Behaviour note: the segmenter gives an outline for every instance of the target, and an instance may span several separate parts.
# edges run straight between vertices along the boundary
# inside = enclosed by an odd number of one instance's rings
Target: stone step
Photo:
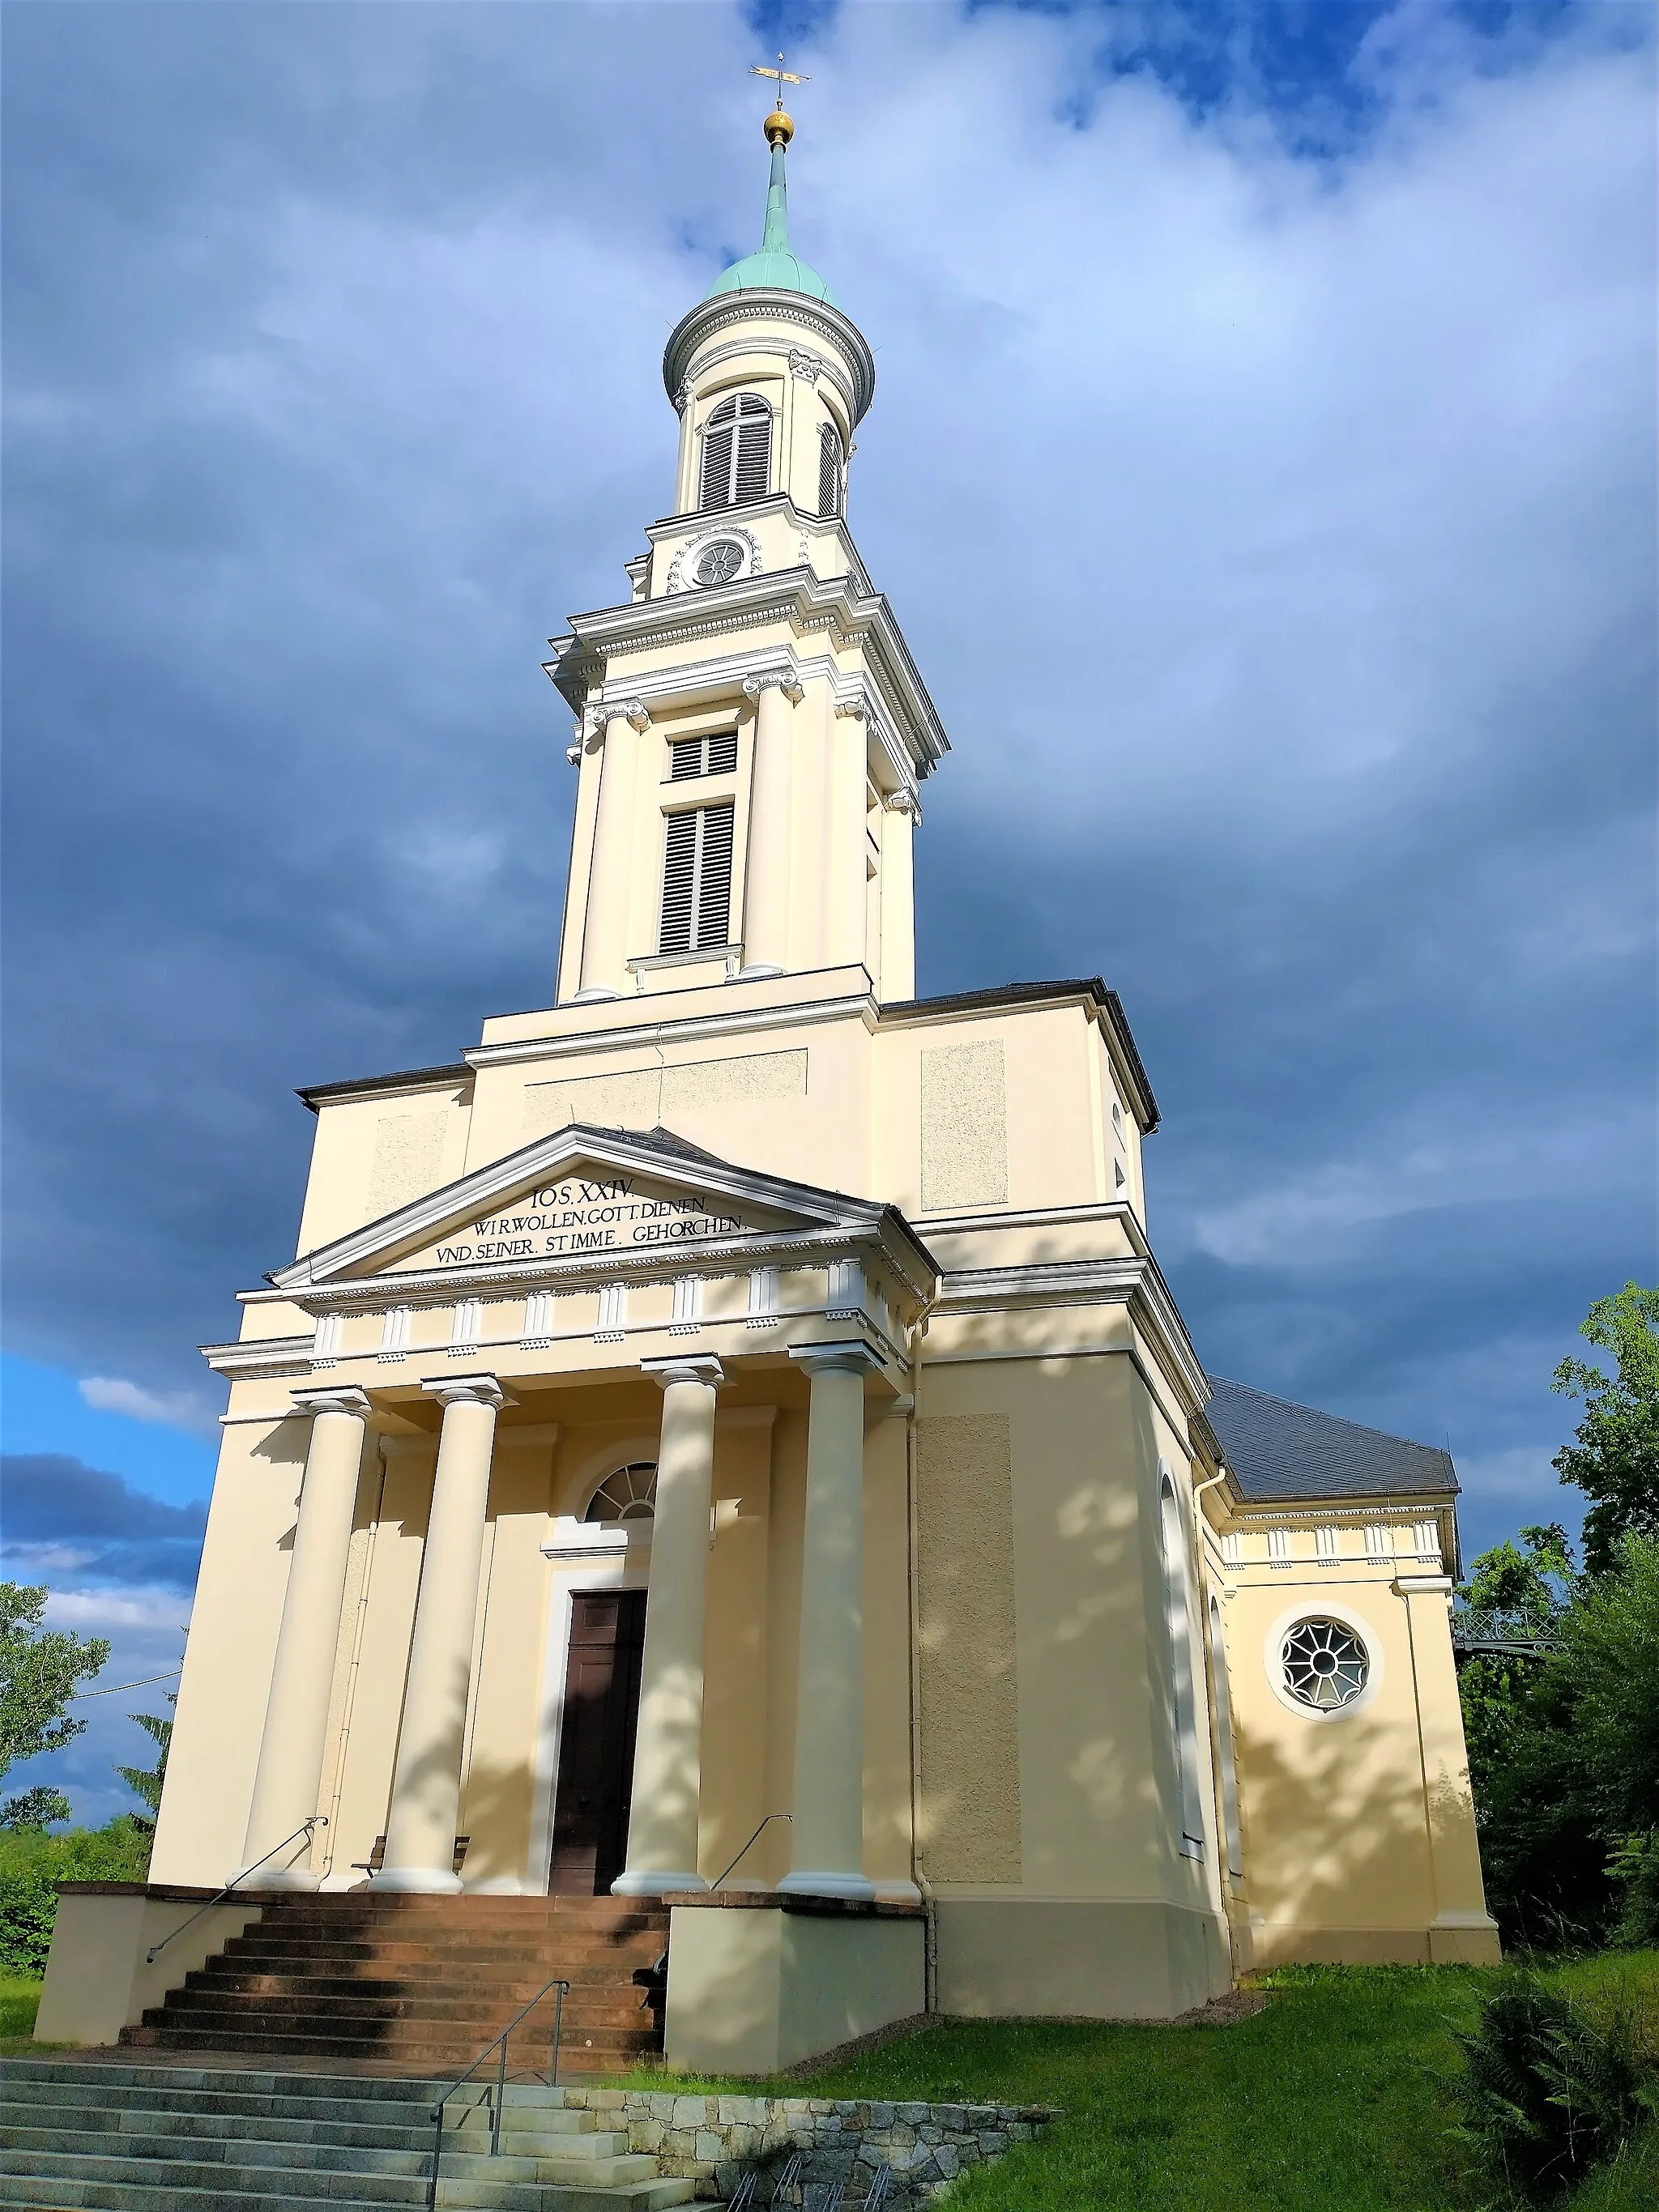
[[[434,2106],[419,2108],[402,2120],[375,2124],[287,2118],[268,2114],[153,2109],[141,2111],[0,2100],[0,2145],[40,2149],[63,2148],[71,2137],[82,2148],[120,2154],[175,2154],[154,2146],[220,2142],[270,2146],[273,2156],[297,2146],[322,2155],[386,2150],[428,2156],[433,2145]],[[613,2160],[629,2153],[626,2131],[566,2128],[559,2124],[579,2114],[509,2109],[501,2141],[516,2154],[574,2162]],[[491,2119],[486,2107],[449,2107],[444,2140],[458,2154],[488,2148]]]
[[[58,2208],[88,2208],[88,2212],[270,2212],[274,2200],[269,2191],[240,2190],[229,2172],[208,2188],[159,2185],[154,2175],[98,2181],[42,2173],[26,2176],[0,2175],[0,2205],[23,2208],[23,2212],[58,2212]],[[441,2182],[440,2207],[478,2208],[480,2212],[663,2212],[691,2201],[696,2189],[691,2180],[660,2179],[606,2189]],[[378,2212],[386,2201],[338,2193],[326,2198],[331,2212]]]
[[[296,1960],[280,1966],[260,1966],[240,1960],[216,1959],[210,1966],[189,1972],[185,1987],[208,1986],[275,1995],[296,1986],[344,1995],[380,1994],[395,1996],[429,1987],[440,1971],[416,1972],[413,1960],[404,1973],[342,1972],[335,1958]],[[550,1979],[562,1978],[571,1983],[571,1992],[598,1988],[641,1986],[611,1962],[582,1964],[559,1960],[557,1976],[527,1971],[522,1960],[494,1967],[459,1968],[445,1960],[440,1976],[446,1988],[459,1991],[474,1987],[505,1996],[522,1992],[519,2002],[526,2002],[542,1995]],[[549,1991],[546,2001],[550,2008],[555,1999]]]
[[[331,2020],[440,2018],[478,2024],[497,2033],[538,1992],[534,1984],[521,1996],[514,1989],[451,1990],[435,1978],[411,1994],[394,1996],[350,1988],[338,1994],[313,1986],[295,1992],[252,1992],[240,1990],[212,1978],[170,1993],[164,2006],[148,2008],[145,2021],[155,2025],[163,2018],[253,2013],[278,2021],[308,2015]],[[625,1984],[580,1987],[568,1994],[562,2011],[563,2024],[625,2023],[648,2008],[641,1989]],[[547,2042],[552,2033],[556,2008],[551,1999],[526,2017],[523,2031],[526,2042]]]
[[[361,2059],[369,2057],[408,2067],[413,2073],[460,2073],[478,2056],[477,2041],[418,2040],[399,2035],[359,2035],[261,2032],[238,2026],[169,2026],[163,2027],[143,2027],[122,2030],[122,2043],[139,2047],[210,2053],[246,2052],[270,2057]],[[630,2033],[599,2028],[561,2046],[561,2069],[573,2072],[599,2071],[627,2057],[653,2057],[660,2054],[660,2037],[652,2027]]]

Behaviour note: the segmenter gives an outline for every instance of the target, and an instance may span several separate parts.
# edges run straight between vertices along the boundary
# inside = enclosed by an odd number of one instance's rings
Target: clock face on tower
[[[694,573],[697,582],[705,586],[724,584],[733,580],[744,566],[744,549],[736,539],[720,538],[707,545],[698,556]]]

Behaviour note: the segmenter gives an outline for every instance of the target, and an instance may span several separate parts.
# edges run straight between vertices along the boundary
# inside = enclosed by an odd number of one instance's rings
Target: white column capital
[[[758,671],[744,678],[741,688],[744,696],[751,702],[757,702],[764,690],[776,688],[794,704],[799,705],[804,698],[804,687],[793,667]]]
[[[307,1415],[338,1413],[366,1419],[373,1411],[372,1402],[362,1389],[351,1386],[331,1389],[300,1390],[289,1394],[296,1413]]]
[[[423,1393],[435,1397],[446,1408],[452,1404],[473,1403],[497,1409],[517,1402],[493,1374],[483,1373],[423,1381],[421,1387]]]
[[[850,1340],[789,1346],[788,1356],[810,1376],[826,1372],[858,1375],[880,1370],[884,1364],[880,1355],[862,1341]]]
[[[714,1389],[725,1380],[723,1367],[719,1358],[711,1354],[684,1357],[666,1356],[643,1359],[641,1363],[641,1370],[665,1389],[676,1382],[696,1382]]]
[[[635,698],[609,701],[589,702],[585,711],[595,732],[605,730],[612,720],[624,720],[639,733],[649,726],[652,719],[649,709],[643,701]]]

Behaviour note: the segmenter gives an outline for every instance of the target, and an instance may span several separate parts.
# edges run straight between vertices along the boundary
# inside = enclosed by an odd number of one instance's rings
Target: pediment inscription
[[[508,1202],[493,1201],[489,1210],[449,1230],[430,1245],[393,1263],[397,1272],[471,1267],[496,1262],[694,1245],[744,1233],[761,1233],[767,1225],[732,1212],[728,1202],[695,1189],[661,1184],[633,1176],[573,1173],[521,1192]]]

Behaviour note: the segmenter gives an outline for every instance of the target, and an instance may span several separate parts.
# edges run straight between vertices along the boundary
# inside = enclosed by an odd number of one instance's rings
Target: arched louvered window
[[[1167,1631],[1170,1650],[1174,1729],[1181,1810],[1181,1850],[1185,1856],[1201,1859],[1204,1855],[1202,1800],[1199,1782],[1198,1748],[1189,1608],[1188,1601],[1184,1529],[1173,1480],[1166,1466],[1160,1462],[1160,1533]]]
[[[654,1515],[658,1469],[655,1462],[631,1462],[611,1474],[596,1489],[583,1517],[589,1523],[599,1523],[652,1518]]]
[[[710,416],[704,433],[699,506],[705,510],[723,508],[763,498],[769,489],[772,413],[768,403],[757,393],[736,393],[719,403]]]
[[[827,422],[821,427],[817,495],[817,512],[823,517],[837,515],[842,512],[843,459],[840,435],[834,425]]]
[[[659,950],[664,953],[685,952],[726,944],[729,940],[734,813],[732,800],[674,812],[666,817],[665,866]]]

